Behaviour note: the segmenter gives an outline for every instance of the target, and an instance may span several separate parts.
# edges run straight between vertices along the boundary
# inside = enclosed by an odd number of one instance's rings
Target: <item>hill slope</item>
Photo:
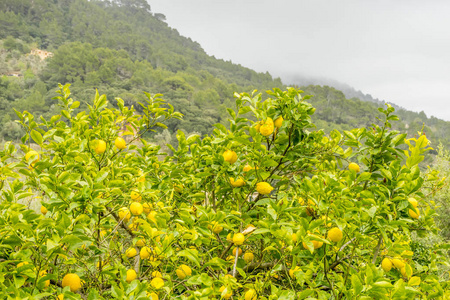
[[[95,87],[110,98],[121,97],[128,105],[137,103],[144,91],[163,94],[185,116],[183,121],[172,121],[167,131],[157,137],[164,142],[172,142],[174,138],[173,132],[179,129],[189,132],[207,133],[212,124],[224,122],[227,107],[233,107],[233,91],[265,90],[283,86],[281,79],[274,79],[267,73],[258,73],[250,69],[208,56],[198,43],[184,37],[165,23],[162,15],[153,13],[145,0],[117,0],[113,1],[85,0],[2,0],[0,4],[0,74],[6,75],[0,78],[0,135],[5,139],[18,139],[23,133],[14,121],[15,115],[12,109],[27,110],[49,116],[55,111],[54,91],[58,83],[72,83],[72,92],[78,100],[90,98]],[[317,125],[327,131],[334,129],[347,129],[363,126],[369,127],[377,115],[377,107],[384,104],[380,101],[361,101],[355,98],[347,99],[343,93],[327,86],[304,86],[305,93],[315,96],[310,100],[317,109],[315,117]],[[414,113],[399,108],[398,113],[403,120],[394,126],[413,135],[423,128],[428,137],[436,144],[438,140],[450,147],[450,123],[434,118],[428,118],[422,113]],[[28,53],[35,48],[52,52],[52,57],[43,60]]]

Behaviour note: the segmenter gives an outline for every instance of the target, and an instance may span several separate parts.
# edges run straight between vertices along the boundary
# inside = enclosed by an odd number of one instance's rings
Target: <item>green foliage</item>
[[[438,232],[434,222],[435,208],[424,193],[442,188],[442,180],[438,175],[422,177],[418,164],[430,149],[426,136],[410,139],[390,128],[397,118],[392,107],[380,108],[379,122],[374,122],[372,129],[358,128],[342,132],[334,130],[328,136],[321,130],[314,130],[313,116],[316,109],[306,101],[302,91],[293,88],[269,90],[266,101],[258,92],[235,94],[235,109],[227,108],[229,129],[217,123],[211,135],[176,133],[178,147],[169,146],[172,155],[161,153],[161,149],[145,140],[143,133],[165,127],[165,121],[182,117],[161,96],[146,94],[138,109],[126,106],[124,100],[116,98],[116,106],[109,105],[107,96],[96,94],[92,102],[86,102],[88,111],[76,111],[81,103],[73,99],[68,85],[60,87],[58,99],[62,111],[49,118],[37,118],[28,112],[16,112],[25,132],[20,147],[25,156],[11,143],[6,143],[1,153],[0,250],[0,295],[6,299],[63,295],[72,299],[147,298],[147,292],[156,293],[162,299],[218,299],[228,293],[242,299],[247,289],[254,289],[260,299],[446,299],[449,288],[447,278],[440,277],[439,267],[448,263],[444,252],[447,245],[435,245],[432,252],[417,246],[412,239],[414,234],[425,235]],[[79,292],[60,285],[66,273],[76,273],[84,282]],[[136,202],[147,205],[145,215],[139,212],[127,219],[121,211]],[[395,260],[398,266],[385,272],[380,266],[382,259]],[[125,149],[118,149],[113,143],[119,135],[128,139]],[[331,228],[339,228],[344,236],[334,241],[329,235]],[[408,197],[415,197],[419,202],[416,219],[410,212],[414,208]],[[159,288],[152,282],[156,276],[155,271],[161,272],[164,287]],[[131,247],[141,251],[139,256],[129,258],[124,253]],[[245,260],[234,247],[255,255],[253,260]],[[126,271],[136,269],[138,280],[126,280]],[[177,269],[183,264],[192,270],[184,278]],[[229,240],[237,233],[243,233],[243,242]],[[29,152],[31,142],[37,143],[37,153]],[[349,168],[349,161],[358,162],[359,168]],[[147,258],[143,245],[149,246]],[[428,260],[424,253],[432,253]]]

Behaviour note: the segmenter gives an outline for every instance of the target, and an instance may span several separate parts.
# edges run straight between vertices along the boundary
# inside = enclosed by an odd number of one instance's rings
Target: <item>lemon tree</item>
[[[229,108],[229,128],[217,123],[211,135],[202,136],[177,133],[178,146],[169,146],[172,153],[161,153],[161,149],[145,140],[145,134],[165,127],[164,121],[183,117],[157,95],[146,94],[147,100],[136,107],[126,107],[121,99],[111,102],[97,93],[87,112],[76,112],[79,102],[72,99],[68,85],[60,87],[58,99],[62,112],[49,119],[37,118],[27,112],[16,112],[26,133],[19,147],[7,142],[1,152],[0,253],[0,296],[5,299],[27,298],[102,299],[379,299],[443,299],[449,289],[448,275],[443,274],[447,245],[435,245],[429,263],[416,260],[411,245],[413,233],[422,236],[438,232],[433,219],[435,212],[427,197],[445,184],[438,174],[423,177],[418,165],[431,147],[424,134],[412,139],[389,129],[397,118],[392,107],[380,108],[380,120],[371,127],[326,134],[314,126],[311,117],[315,110],[298,89],[271,90],[264,102],[260,93],[235,94],[236,108]]]

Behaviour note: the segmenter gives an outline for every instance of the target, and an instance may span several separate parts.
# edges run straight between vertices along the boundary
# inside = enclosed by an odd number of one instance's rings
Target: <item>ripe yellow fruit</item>
[[[163,279],[159,277],[156,277],[152,279],[150,283],[153,288],[157,289],[161,289],[164,285],[164,281]]]
[[[227,287],[223,286],[219,289],[219,291],[221,294],[223,299],[227,299],[231,298],[232,294],[232,292],[230,288],[226,288]],[[224,294],[225,288],[226,290],[226,291]]]
[[[62,286],[63,288],[69,285],[71,292],[76,292],[81,289],[81,281],[78,275],[73,273],[69,273],[64,276],[62,282]]]
[[[392,258],[392,263],[395,267],[396,268],[400,270],[405,266],[405,264],[402,260],[398,258],[394,258],[393,260]]]
[[[136,279],[137,278],[137,274],[135,270],[133,269],[129,269],[128,271],[127,269],[126,276],[126,281],[129,283]]]
[[[129,248],[128,248],[125,253],[128,258],[132,258],[136,256],[137,254],[137,250],[133,247]]]
[[[124,207],[119,210],[118,215],[120,220],[123,220],[124,223],[126,223],[130,220],[131,216],[129,209],[125,207]]]
[[[184,264],[183,264],[179,266],[176,271],[176,275],[177,275],[179,279],[183,280],[184,279],[192,274],[192,271],[190,267]]]
[[[248,252],[244,253],[244,254],[243,258],[246,263],[249,263],[253,261],[254,259],[254,254],[251,252]]]
[[[162,278],[162,276],[161,272],[157,271],[153,271],[151,274],[152,277],[155,278],[157,277]]]
[[[223,227],[219,225],[219,223],[215,221],[214,221],[207,227],[215,233],[218,234],[223,230]]]
[[[279,116],[274,122],[275,127],[279,128],[277,129],[281,128],[283,121],[283,117],[281,116]]]
[[[147,215],[147,219],[148,219],[153,222],[156,223],[156,217],[157,213],[156,211],[152,211]]]
[[[21,262],[17,264],[17,268],[21,267],[22,266],[29,264],[27,261],[23,261],[25,262]]]
[[[134,190],[132,192],[131,190],[130,197],[130,198],[134,201],[140,202],[142,199],[142,197],[138,191]]]
[[[297,234],[295,233],[292,234],[292,239],[293,243],[297,243],[298,239]]]
[[[358,164],[352,162],[352,163],[349,164],[348,168],[351,170],[355,171],[356,173],[360,172],[360,168]]]
[[[382,261],[381,265],[382,269],[386,272],[389,272],[392,268],[393,265],[390,259],[388,258],[384,258]]]
[[[36,157],[36,158],[33,162],[32,160],[31,165],[33,165],[39,161],[40,160],[39,153],[33,150],[31,150],[27,152],[25,156],[25,159],[29,164],[30,162],[29,161],[31,157]]]
[[[139,239],[136,243],[135,245],[139,247],[144,247],[145,245],[145,240],[143,239]]]
[[[226,238],[228,242],[233,242],[233,236],[231,232],[227,235],[227,237]]]
[[[126,143],[124,139],[120,137],[117,137],[115,140],[115,145],[118,149],[122,150],[126,148]]]
[[[246,299],[244,300],[256,300],[257,298],[257,294],[255,290],[253,289],[249,289],[245,294],[244,298]]]
[[[411,205],[415,208],[417,208],[418,204],[418,201],[414,198],[410,197],[412,198],[408,198],[409,203],[411,203]]]
[[[403,266],[400,270],[400,271],[402,275],[402,276],[407,277],[408,277],[406,272],[406,268],[404,267]]]
[[[57,300],[64,300],[64,296],[65,295],[61,294],[60,295],[59,294],[57,298],[59,299]]]
[[[232,251],[234,258],[236,255],[237,249],[239,249],[238,252],[238,256],[241,256],[243,251],[242,250],[241,248],[236,247],[233,249],[233,253]]]
[[[46,270],[42,270],[39,272],[39,276],[42,277],[46,275],[47,275],[47,271]],[[46,280],[44,284],[45,287],[48,287],[50,284],[50,280]]]
[[[343,233],[342,232],[338,227],[331,228],[328,232],[327,236],[329,240],[333,242],[337,242],[341,241],[343,237]]]
[[[230,163],[230,164],[234,164],[237,160],[237,156],[236,152],[235,152],[231,150],[226,150],[223,154],[224,160]]]
[[[48,211],[46,207],[42,205],[41,206],[40,210],[43,215],[45,215]]]
[[[143,206],[144,213],[147,214],[151,212],[152,206],[152,205],[148,203],[145,203],[141,206]]]
[[[144,246],[146,247],[142,247],[140,251],[140,258],[143,259],[147,259],[152,255],[152,251],[150,247]]]
[[[258,184],[257,182],[256,188],[257,192],[261,194],[262,195],[270,194],[274,188],[268,183],[266,182],[259,182]]]
[[[268,136],[272,134],[274,130],[274,127],[269,125],[265,125],[267,124],[261,126],[259,132],[260,130],[260,133],[264,136]]]
[[[411,217],[415,219],[418,219],[420,215],[420,211],[416,208],[413,209],[415,210],[409,209],[408,212],[410,216]]]
[[[296,267],[290,269],[289,271],[289,275],[293,280],[295,277],[295,272],[300,271],[301,271],[301,270],[300,266],[296,266]]]
[[[233,240],[232,238],[234,245],[238,246],[243,244],[245,240],[245,236],[241,233],[236,233],[235,235],[234,233]]]
[[[143,213],[144,209],[142,205],[138,202],[132,202],[130,206],[130,210],[133,215],[139,215]]]
[[[106,148],[106,142],[102,140],[98,140],[94,150],[97,154],[101,154],[105,152]]]
[[[159,298],[157,294],[153,292],[151,293],[147,292],[147,297],[151,300],[159,300]]]
[[[248,164],[246,164],[243,169],[244,174],[245,173],[253,169],[253,167]]]
[[[317,241],[315,240],[311,240],[312,243],[314,247],[314,249],[318,249],[318,248],[322,247],[323,243],[324,242]],[[308,248],[305,242],[302,243],[304,248],[307,249],[308,249]],[[316,236],[312,234],[311,234],[310,236]]]
[[[230,177],[229,179],[230,183],[233,187],[243,187],[241,186],[245,185],[245,181],[241,178],[242,177],[238,178],[235,182],[234,178]]]

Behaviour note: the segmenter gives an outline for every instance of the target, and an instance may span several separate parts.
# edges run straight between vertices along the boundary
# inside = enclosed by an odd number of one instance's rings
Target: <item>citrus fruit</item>
[[[351,170],[355,171],[356,173],[360,172],[360,168],[358,164],[352,162],[352,163],[349,164],[348,168]]]
[[[161,272],[157,271],[153,271],[151,274],[152,277],[155,278],[157,277],[162,278],[162,276]]]
[[[139,247],[144,247],[145,245],[145,240],[143,239],[139,239],[136,243],[135,245]]]
[[[184,279],[192,274],[191,268],[188,266],[184,264],[182,264],[176,269],[176,273],[179,279],[183,280]]]
[[[207,227],[215,233],[218,234],[223,230],[223,226],[220,226],[218,222],[214,221]]]
[[[126,143],[124,139],[120,137],[117,137],[115,140],[115,145],[118,149],[122,150],[126,148]]]
[[[74,292],[76,292],[81,289],[81,282],[80,278],[77,274],[71,273],[64,275],[62,282],[62,287],[65,288],[63,287],[69,286],[71,291]]]
[[[146,214],[150,213],[151,209],[152,209],[152,205],[148,203],[145,203],[141,206],[143,206],[144,213]]]
[[[235,152],[231,150],[226,150],[223,154],[224,160],[230,163],[230,164],[234,164],[237,160],[237,156],[236,152]]]
[[[39,276],[42,277],[46,275],[47,275],[47,271],[46,270],[42,270],[39,272]],[[48,287],[50,284],[50,280],[46,280],[44,284],[45,287]]]
[[[136,279],[137,278],[137,274],[135,270],[133,269],[129,269],[128,271],[127,269],[126,276],[126,281],[129,283]]]
[[[27,152],[25,156],[25,160],[29,163],[31,163],[31,165],[33,165],[39,161],[40,160],[39,153],[33,150],[31,150]],[[35,157],[35,160],[31,162],[29,161],[31,157]]]
[[[254,259],[254,254],[251,252],[248,252],[244,253],[244,254],[243,258],[246,263],[249,263],[253,261]]]
[[[393,265],[390,259],[388,258],[384,258],[382,261],[381,265],[382,269],[386,272],[389,272],[392,268]]]
[[[257,192],[263,195],[270,194],[273,189],[274,189],[269,183],[265,182],[258,182],[256,186],[256,188]]]
[[[413,209],[415,210],[410,209],[408,210],[409,216],[415,219],[418,219],[420,215],[420,213],[418,209],[416,208]]]
[[[283,121],[283,117],[281,116],[279,116],[274,122],[275,127],[280,128],[281,128]]]
[[[295,233],[292,234],[292,239],[293,243],[297,243],[298,239],[297,234]]]
[[[249,289],[245,294],[244,298],[246,299],[244,300],[256,300],[257,298],[257,294],[255,290],[253,289]]]
[[[150,283],[153,288],[157,289],[161,289],[164,285],[164,281],[163,279],[159,277],[156,277],[152,279]]]
[[[120,220],[123,220],[124,223],[127,223],[131,217],[131,215],[129,209],[125,207],[124,207],[119,210],[118,215]]]
[[[227,235],[227,237],[226,238],[228,242],[233,242],[233,236],[231,232]]]
[[[410,197],[412,198],[408,198],[409,203],[411,203],[411,205],[415,208],[417,208],[418,204],[418,201],[414,198]]]
[[[142,198],[139,192],[135,190],[133,190],[132,192],[131,190],[130,197],[133,201],[135,201],[139,202],[143,199]]]
[[[102,140],[98,140],[94,150],[97,154],[101,154],[105,152],[106,148],[106,142]]]
[[[244,174],[245,173],[253,169],[253,167],[248,164],[246,164],[243,169]]]
[[[138,202],[132,202],[130,206],[130,210],[133,215],[139,215],[143,213],[144,209],[142,205]]]
[[[159,296],[154,292],[149,293],[148,291],[147,293],[147,297],[151,300],[159,300]]]
[[[399,258],[395,258],[391,260],[393,265],[395,266],[395,268],[399,269],[399,270],[405,266],[405,263]]]
[[[132,258],[136,256],[137,254],[137,250],[133,247],[129,248],[128,248],[125,253],[128,258]]]
[[[233,240],[232,238],[234,244],[237,246],[242,245],[244,242],[245,238],[243,234],[241,233],[236,233],[235,235],[234,233]]]
[[[295,272],[300,271],[301,271],[301,270],[300,266],[296,266],[296,267],[290,269],[289,271],[289,275],[293,280],[295,277]]]
[[[229,178],[230,184],[234,187],[243,187],[241,186],[245,185],[245,181],[241,178],[238,178],[235,182],[235,179],[231,177]]]
[[[48,211],[46,207],[42,205],[40,209],[41,212],[44,216]]]
[[[224,286],[222,286],[219,290],[219,291],[221,294],[223,299],[227,299],[231,298],[232,294],[232,291],[228,288],[227,288]]]
[[[264,124],[264,125],[261,126],[259,132],[260,130],[260,133],[264,136],[268,136],[272,134],[274,130],[274,127],[269,125]]]
[[[143,259],[147,259],[151,256],[152,252],[151,248],[146,246],[142,248],[141,247],[140,254],[140,258]]]
[[[241,248],[237,247],[234,248],[232,254],[233,252],[233,256],[236,256],[237,248],[238,250],[238,256],[241,256],[243,251],[242,250]]]
[[[328,232],[327,236],[329,240],[333,242],[337,242],[341,241],[343,237],[343,233],[342,232],[338,227],[331,228]]]
[[[157,212],[156,211],[152,211],[147,215],[147,219],[148,219],[153,222],[156,223],[156,218],[155,218],[157,214]]]

